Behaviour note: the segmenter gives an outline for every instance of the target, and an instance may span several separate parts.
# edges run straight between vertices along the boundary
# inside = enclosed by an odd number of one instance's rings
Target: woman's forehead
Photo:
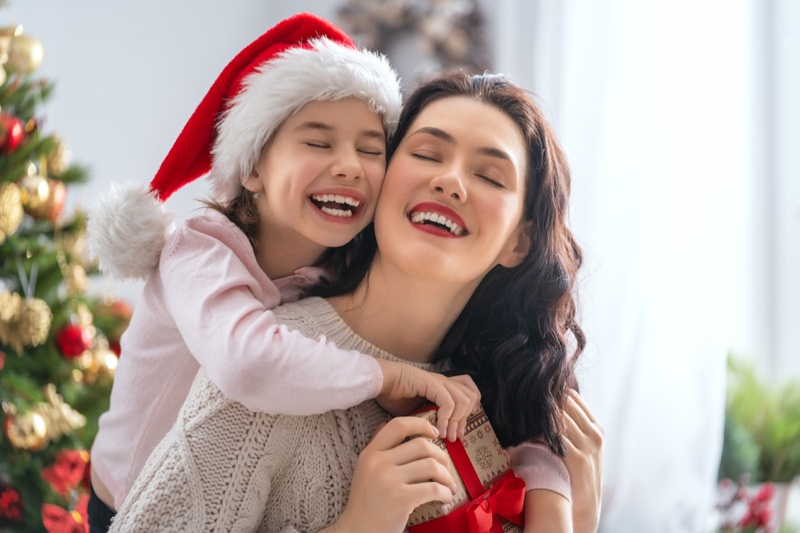
[[[430,134],[454,145],[467,144],[511,154],[518,165],[524,166],[527,160],[526,145],[522,130],[512,118],[496,106],[464,96],[450,96],[432,101],[423,108],[414,120],[407,132],[406,139],[423,134]]]

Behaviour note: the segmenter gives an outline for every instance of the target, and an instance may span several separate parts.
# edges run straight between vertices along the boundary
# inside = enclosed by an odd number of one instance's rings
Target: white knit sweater
[[[315,532],[335,522],[346,504],[356,460],[380,423],[390,417],[373,399],[349,409],[330,411],[321,415],[305,416],[272,415],[250,411],[242,405],[223,396],[201,369],[173,428],[153,452],[112,524],[111,532],[153,531],[164,532],[246,532],[255,531],[275,533]],[[318,298],[308,298],[276,308],[275,313],[279,321],[311,337],[325,335],[340,348],[357,350],[377,357],[413,364],[385,352],[356,335],[326,301]],[[414,364],[428,370],[435,370],[434,365]]]

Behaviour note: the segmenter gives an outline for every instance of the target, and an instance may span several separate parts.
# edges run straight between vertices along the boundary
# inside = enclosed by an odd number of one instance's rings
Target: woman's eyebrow
[[[456,143],[455,139],[452,135],[445,131],[439,128],[429,126],[425,126],[416,130],[408,136],[410,137],[419,134],[428,134],[440,139],[444,141],[452,144]]]
[[[416,130],[408,136],[410,137],[419,134],[428,134],[440,139],[451,144],[456,144],[456,139],[449,133],[439,128],[429,126],[425,126]],[[504,151],[493,147],[481,147],[477,151],[484,155],[510,161],[513,161],[512,157]]]

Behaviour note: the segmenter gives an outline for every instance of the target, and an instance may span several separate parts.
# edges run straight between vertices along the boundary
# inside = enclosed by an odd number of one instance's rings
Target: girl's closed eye
[[[359,150],[357,151],[363,154],[374,156],[379,156],[383,155],[384,152],[382,148],[370,147],[365,147],[357,149]]]
[[[324,142],[320,141],[307,141],[303,144],[305,144],[310,147],[315,148],[319,148],[323,149],[330,148],[330,145]]]

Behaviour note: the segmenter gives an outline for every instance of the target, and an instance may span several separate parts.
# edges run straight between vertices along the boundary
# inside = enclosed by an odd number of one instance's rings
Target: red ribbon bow
[[[509,470],[487,491],[483,495],[439,518],[409,527],[410,533],[440,533],[444,531],[463,533],[502,533],[503,528],[499,518],[503,518],[519,526],[523,524],[522,517],[525,494],[525,482]]]
[[[502,532],[502,526],[497,518],[501,517],[518,525],[522,525],[522,514],[524,506],[525,490],[525,484],[523,480],[517,477],[510,471],[481,498],[470,502],[466,507],[467,528],[468,533],[485,533]]]

